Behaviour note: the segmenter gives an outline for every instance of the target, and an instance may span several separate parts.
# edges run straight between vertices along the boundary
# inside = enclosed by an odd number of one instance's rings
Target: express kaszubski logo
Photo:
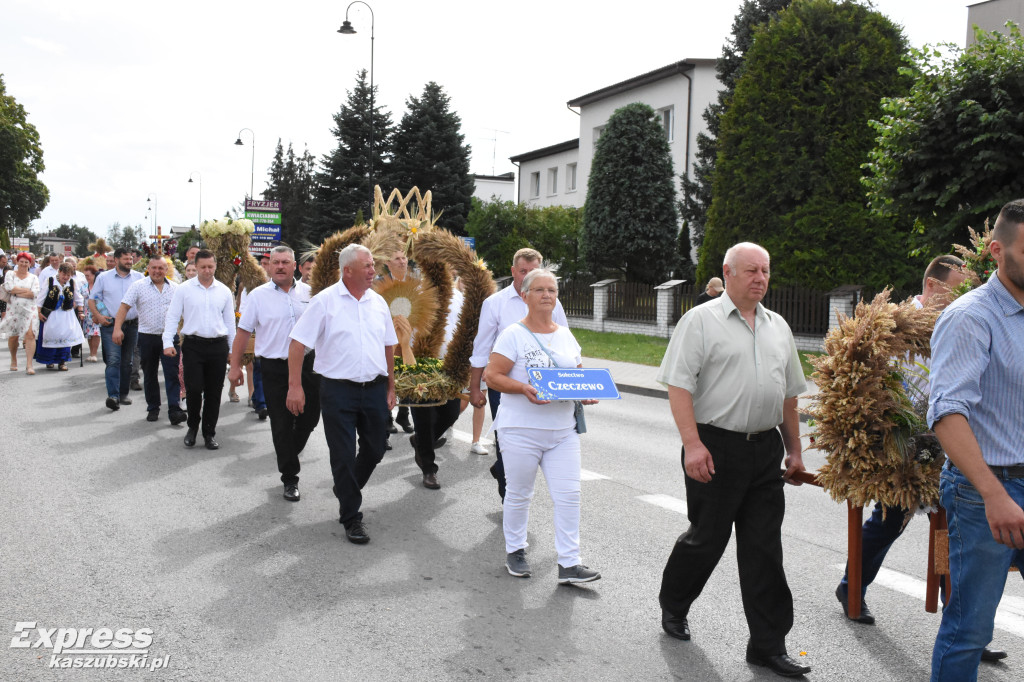
[[[110,668],[155,670],[168,667],[170,655],[150,655],[150,648],[153,642],[153,630],[149,628],[132,629],[128,628],[106,628],[38,627],[37,621],[16,622],[10,648],[28,650],[45,659],[48,668]]]

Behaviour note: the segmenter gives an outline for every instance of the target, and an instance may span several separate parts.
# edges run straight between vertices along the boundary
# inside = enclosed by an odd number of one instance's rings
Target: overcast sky
[[[364,4],[354,2],[349,17],[358,35],[337,34],[348,3],[304,0],[280,3],[179,0],[169,3],[111,0],[4,0],[0,30],[0,65],[9,93],[23,105],[41,137],[51,202],[32,228],[41,233],[65,223],[85,225],[102,236],[112,223],[142,225],[149,232],[146,196],[155,193],[160,225],[190,225],[199,219],[199,183],[186,183],[192,171],[202,175],[202,218],[216,218],[243,199],[250,187],[251,138],[244,132],[245,148],[232,145],[243,126],[255,134],[255,195],[259,199],[278,138],[300,150],[306,145],[318,159],[333,147],[332,118],[354,82],[356,72],[370,64],[370,13]],[[483,175],[515,170],[507,157],[578,137],[578,117],[566,108],[567,100],[682,59],[719,56],[740,2],[736,0],[637,0],[627,3],[573,0],[519,0],[515,2],[370,0],[375,15],[374,74],[380,102],[400,121],[409,94],[419,95],[425,83],[434,79],[448,92],[473,151],[471,171]],[[966,0],[875,0],[876,7],[902,26],[913,45],[942,42],[965,43]]]

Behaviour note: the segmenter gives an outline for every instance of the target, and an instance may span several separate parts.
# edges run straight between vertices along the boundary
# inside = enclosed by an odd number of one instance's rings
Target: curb
[[[627,385],[628,384],[616,384],[620,393],[630,394],[662,399],[668,399],[668,393],[666,390],[656,389],[648,387]],[[800,422],[805,423],[810,420],[810,416],[800,411],[799,416]]]

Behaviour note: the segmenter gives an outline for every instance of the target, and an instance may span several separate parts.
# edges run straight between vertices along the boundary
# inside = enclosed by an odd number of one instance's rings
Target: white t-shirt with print
[[[533,334],[517,322],[511,325],[499,334],[492,351],[510,359],[514,364],[508,376],[517,381],[528,383],[527,369],[555,367],[572,368],[581,365],[581,348],[568,328],[563,326],[549,334]],[[532,428],[550,430],[569,428],[575,425],[573,401],[556,401],[543,405],[534,405],[523,394],[503,394],[492,428]],[[545,345],[546,353],[538,344],[538,340]],[[554,364],[548,354],[555,357]]]

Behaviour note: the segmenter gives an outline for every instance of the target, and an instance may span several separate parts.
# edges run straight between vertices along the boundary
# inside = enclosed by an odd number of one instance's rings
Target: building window
[[[540,195],[540,175],[539,171],[531,173],[530,178],[530,198],[538,198]]]
[[[663,109],[658,110],[657,114],[659,118],[659,122],[664,129],[667,141],[672,142],[674,138],[673,130],[674,122],[674,107],[670,106]]]
[[[566,165],[566,192],[574,192],[577,188],[577,163],[571,163]]]
[[[601,136],[605,127],[604,125],[593,128],[593,141],[595,148]]]
[[[548,180],[547,187],[549,196],[557,194],[558,176],[558,170],[556,166],[555,168],[548,168]]]

